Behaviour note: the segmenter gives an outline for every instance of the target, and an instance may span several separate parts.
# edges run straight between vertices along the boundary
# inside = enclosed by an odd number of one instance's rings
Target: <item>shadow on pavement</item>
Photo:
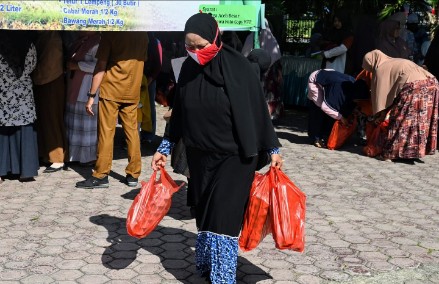
[[[82,166],[76,163],[70,163],[67,170],[72,170],[79,174],[83,179],[87,179],[91,177],[92,173],[93,167],[89,166]],[[110,171],[109,176],[117,180],[122,183],[125,183],[125,176],[120,174],[113,171]],[[82,180],[79,179],[78,180],[73,183],[75,183]]]
[[[117,160],[125,160],[128,166],[128,159],[123,129],[120,127],[116,127],[116,131],[114,139],[113,154],[113,162]],[[79,174],[85,179],[87,179],[91,176],[94,165],[81,165],[77,162],[67,162],[67,170],[72,170]],[[152,156],[155,152],[162,138],[156,135],[155,140],[149,143],[145,143],[141,144],[141,157]],[[120,181],[121,183],[125,183],[125,175],[120,174],[113,171],[111,171],[109,175],[113,178]]]
[[[311,144],[309,139],[308,136],[300,136],[293,133],[286,132],[282,132],[278,130],[276,132],[279,139],[283,139],[288,140],[288,142],[296,144]]]
[[[308,109],[301,107],[291,107],[293,108],[286,109],[283,116],[273,122],[276,129],[277,136],[281,139],[287,140],[288,142],[296,144],[309,145],[311,144],[307,134],[308,124]],[[365,155],[362,152],[363,146],[362,141],[356,131],[346,142],[340,149],[334,151],[343,151],[363,156]],[[300,132],[304,135],[299,135],[290,132]],[[322,151],[327,151],[327,149],[319,149]]]
[[[183,283],[192,284],[196,274],[194,265],[195,256],[193,250],[197,234],[180,229],[158,226],[151,234],[144,238],[140,239],[133,238],[127,234],[126,227],[126,219],[112,216],[105,214],[98,215],[90,217],[90,221],[94,224],[104,226],[108,232],[107,240],[109,244],[102,255],[102,264],[107,268],[117,270],[126,268],[136,260],[139,249],[144,249],[154,255],[159,257],[161,264],[166,271]],[[239,275],[242,278],[251,276],[252,282],[244,282],[249,284],[268,279],[272,279],[272,277],[256,266],[251,263],[243,257],[239,257],[238,262],[238,267],[245,267],[246,275]],[[160,273],[162,270],[153,263],[147,263],[144,269],[154,269],[153,273]],[[204,281],[199,277],[201,283]]]

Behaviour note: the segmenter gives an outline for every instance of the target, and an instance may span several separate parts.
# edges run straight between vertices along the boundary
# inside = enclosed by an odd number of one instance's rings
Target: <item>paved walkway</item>
[[[383,162],[362,156],[361,147],[355,145],[355,139],[339,152],[319,149],[307,144],[306,133],[306,113],[297,110],[289,112],[277,125],[277,132],[284,147],[282,151],[286,161],[285,173],[307,194],[306,247],[304,254],[276,250],[270,235],[256,250],[239,254],[238,283],[328,283],[337,282],[360,283],[439,283],[439,155],[426,157],[423,163],[410,164]],[[84,283],[88,284],[107,283],[204,283],[196,274],[194,264],[195,223],[185,205],[185,190],[176,193],[170,212],[152,234],[140,241],[128,236],[125,227],[126,214],[133,199],[139,190],[127,187],[120,181],[125,177],[126,153],[120,146],[121,132],[119,128],[109,189],[84,190],[74,188],[75,182],[91,175],[91,168],[72,166],[69,170],[48,174],[40,173],[35,182],[21,183],[16,180],[7,180],[0,184],[0,283]],[[141,179],[148,179],[151,173],[149,165],[154,146],[142,145],[143,167]],[[162,133],[164,125],[160,119],[158,134]],[[158,108],[158,118],[162,116],[166,109]],[[183,176],[173,175],[176,180],[184,180]]]

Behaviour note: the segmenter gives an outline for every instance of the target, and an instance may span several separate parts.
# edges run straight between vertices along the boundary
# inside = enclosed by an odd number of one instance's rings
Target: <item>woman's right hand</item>
[[[167,158],[168,157],[158,152],[157,152],[153,155],[151,163],[151,168],[155,171],[156,171],[160,169],[160,167],[164,167],[166,164]]]
[[[86,106],[86,111],[89,115],[94,116],[94,113],[92,107],[94,100],[95,99],[90,97],[87,101]]]
[[[377,126],[378,125],[384,121],[386,117],[387,111],[385,110],[383,110],[374,115],[374,122]]]

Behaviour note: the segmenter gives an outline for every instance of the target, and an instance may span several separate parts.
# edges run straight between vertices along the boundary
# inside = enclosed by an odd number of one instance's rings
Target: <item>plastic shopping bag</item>
[[[342,146],[355,131],[357,127],[357,119],[355,115],[352,120],[352,123],[348,126],[343,125],[340,120],[337,120],[334,124],[330,135],[327,142],[327,148],[331,150],[338,149]]]
[[[300,252],[304,252],[305,238],[305,222],[306,196],[282,171],[272,167],[270,170],[270,179],[273,186],[271,186],[269,214],[271,221],[273,238],[277,249],[289,249]]]
[[[156,181],[157,171],[154,172],[148,182],[142,182],[142,187],[139,193],[134,200],[128,212],[126,223],[127,232],[131,236],[138,238],[143,238],[153,231],[170,209],[172,195],[179,190],[183,183],[180,186],[176,184],[163,167],[160,170],[160,179]]]
[[[363,152],[366,156],[373,157],[380,155],[382,152],[382,148],[384,143],[385,135],[387,132],[388,120],[386,120],[377,125],[372,122],[368,122],[366,125],[366,131],[367,143],[365,147],[363,147]]]
[[[239,246],[244,251],[249,251],[257,247],[257,246],[265,237],[267,235],[271,233],[271,228],[268,222],[270,218],[267,218],[269,207],[270,182],[269,173],[263,174],[256,172],[252,185],[250,196],[244,218],[242,230],[239,239]]]

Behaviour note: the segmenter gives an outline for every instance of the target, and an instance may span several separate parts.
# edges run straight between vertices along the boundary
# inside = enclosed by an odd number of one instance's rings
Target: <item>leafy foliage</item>
[[[388,17],[396,12],[401,11],[406,3],[408,3],[413,11],[418,11],[422,12],[427,11],[432,4],[425,0],[410,0],[412,1],[404,0],[397,0],[396,3],[388,5],[380,12],[379,17],[380,19],[384,19]],[[437,3],[437,0],[434,1]]]

